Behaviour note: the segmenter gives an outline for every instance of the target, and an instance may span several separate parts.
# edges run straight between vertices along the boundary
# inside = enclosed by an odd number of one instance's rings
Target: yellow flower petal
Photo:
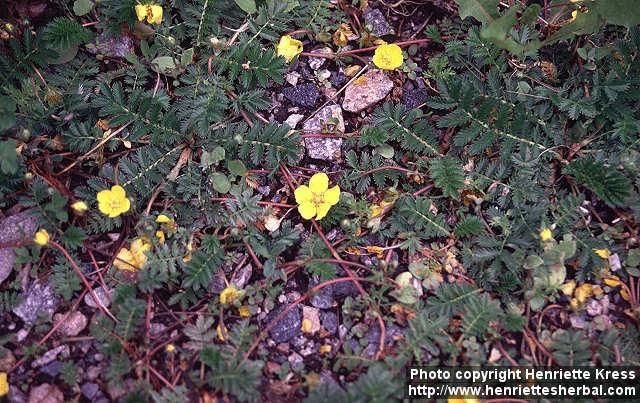
[[[217,336],[220,341],[225,341],[227,336],[228,332],[227,328],[224,326],[220,326],[220,324],[218,324],[218,325],[216,328]]]
[[[292,38],[288,35],[286,35],[281,37],[278,45],[277,46],[277,55],[284,57],[287,62],[289,62],[297,55],[303,51],[303,45],[301,41]]]
[[[159,214],[161,215],[158,215],[155,221],[157,222],[155,223],[170,223],[174,221],[167,216],[163,214]]]
[[[395,44],[384,44],[377,47],[374,53],[373,62],[378,68],[386,70],[393,70],[401,66],[403,62],[403,57],[401,48]]]
[[[574,296],[580,305],[581,305],[590,297],[593,295],[593,289],[592,285],[588,283],[584,283],[575,289]]]
[[[328,190],[328,186],[329,180],[327,175],[322,172],[314,174],[311,178],[309,182],[309,188],[313,193],[317,194],[321,194]]]
[[[170,354],[175,352],[176,348],[175,349],[175,345],[170,343],[165,347],[165,351]]]
[[[593,252],[596,254],[601,258],[606,260],[610,257],[611,253],[608,249],[595,249],[594,247]]]
[[[310,319],[306,318],[305,317],[302,321],[301,326],[301,331],[304,333],[311,333],[312,327],[312,323]]]
[[[294,193],[295,199],[297,204],[307,203],[308,202],[312,202],[313,200],[313,194],[309,188],[305,185],[302,185],[295,189]]]
[[[316,216],[316,220],[320,220],[326,216],[332,205],[328,203],[321,203],[317,206],[316,210],[317,214]]]
[[[310,202],[305,202],[298,205],[298,211],[303,218],[308,220],[312,218],[316,215],[316,208],[314,204]]]
[[[251,315],[251,313],[249,308],[247,305],[243,305],[238,308],[238,312],[241,317],[246,318],[250,317]]]
[[[620,285],[621,285],[621,283],[620,279],[616,276],[611,276],[611,277],[603,279],[603,282],[607,285],[611,287],[616,287]]]
[[[148,6],[147,17],[147,21],[151,24],[159,24],[162,22],[163,14],[163,9],[160,5],[154,4],[152,4]]]
[[[160,244],[164,244],[165,242],[165,235],[163,231],[161,230],[157,230],[155,233],[156,239],[157,237]]]
[[[626,301],[630,301],[630,297],[629,292],[625,289],[624,288],[620,290],[620,296]]]
[[[0,372],[0,397],[7,395],[9,391],[9,385],[7,379],[7,374],[3,372]]]
[[[97,197],[96,197],[99,204],[103,204],[108,203],[111,198],[111,191],[107,189],[106,189],[97,193]]]
[[[449,403],[479,403],[479,400],[474,398],[465,398],[451,397],[446,401]]]
[[[544,229],[540,231],[539,235],[541,240],[544,242],[549,241],[553,236],[552,231],[548,228],[544,228]]]
[[[41,229],[35,233],[34,240],[35,243],[40,246],[44,246],[48,244],[50,238],[48,233],[46,229]]]
[[[324,201],[325,203],[329,203],[330,205],[334,205],[338,203],[340,196],[340,189],[338,185],[337,185],[333,187],[324,192]]]
[[[125,198],[126,197],[126,193],[124,188],[119,185],[115,185],[111,187],[111,191],[112,197],[119,199]]]
[[[121,270],[130,271],[134,272],[137,271],[135,258],[133,254],[126,248],[121,248],[117,255],[115,261],[114,259],[113,265],[117,268]]]
[[[71,207],[76,213],[81,214],[87,211],[89,209],[88,208],[87,204],[83,201],[77,201],[72,204],[71,203]]]
[[[575,280],[570,280],[562,285],[561,287],[560,285],[560,291],[565,295],[570,297],[573,293],[575,289],[576,285],[576,284]]]
[[[237,299],[242,296],[242,295],[241,291],[236,288],[235,286],[231,285],[227,287],[220,293],[219,300],[220,304],[231,304]]]
[[[143,21],[145,18],[147,14],[147,8],[145,5],[139,4],[135,6],[135,10],[138,21]]]

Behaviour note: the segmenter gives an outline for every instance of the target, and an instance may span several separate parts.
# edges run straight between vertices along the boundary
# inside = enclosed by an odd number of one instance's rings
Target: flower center
[[[121,201],[119,200],[110,200],[108,204],[108,205],[110,209],[115,211],[120,209],[121,207]]]
[[[317,207],[318,206],[324,202],[324,194],[321,194],[313,193],[312,203]]]

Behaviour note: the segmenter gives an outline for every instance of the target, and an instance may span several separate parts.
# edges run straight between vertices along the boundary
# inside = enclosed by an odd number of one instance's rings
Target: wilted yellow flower
[[[219,300],[221,304],[230,304],[234,302],[234,301],[242,296],[242,291],[237,289],[234,285],[229,285],[220,293]]]
[[[162,22],[163,14],[163,10],[161,6],[155,3],[149,3],[145,4],[139,4],[135,6],[135,10],[138,20],[138,21],[142,21],[146,18],[147,22],[151,24],[159,24]]]
[[[131,243],[130,249],[125,248],[121,248],[116,257],[114,264],[118,269],[135,272],[143,268],[148,259],[145,253],[151,249],[151,245],[146,239],[138,238]]]
[[[277,55],[284,57],[287,62],[290,62],[296,55],[300,54],[303,50],[303,45],[301,41],[292,38],[288,35],[286,35],[281,37],[278,45],[277,46]]]
[[[225,341],[228,333],[228,331],[226,327],[223,325],[222,327],[219,323],[218,326],[217,325],[216,330],[217,336],[220,341]]]
[[[168,353],[174,353],[176,349],[174,345],[170,343],[165,347],[165,351]]]
[[[541,230],[539,234],[541,240],[544,242],[551,240],[553,236],[552,232],[549,228],[545,228]]]
[[[155,233],[156,239],[157,237],[160,244],[164,244],[165,242],[165,235],[163,231],[161,230],[157,230]]]
[[[162,214],[159,214],[156,219],[155,222],[163,225],[170,233],[174,233],[177,229],[177,225],[176,225],[175,221],[166,215]]]
[[[246,318],[250,317],[251,315],[251,313],[249,308],[247,305],[243,305],[238,308],[238,312],[241,317]]]
[[[575,280],[571,280],[567,282],[560,286],[560,291],[565,295],[570,297],[573,293],[575,289],[576,285],[576,284]]]
[[[344,46],[348,43],[349,37],[353,37],[353,33],[348,23],[342,23],[334,33],[332,37],[335,45],[340,46]]]
[[[606,260],[610,257],[611,253],[608,249],[594,249],[596,248],[592,249],[594,253],[598,255],[601,258]]]
[[[304,333],[311,333],[312,327],[313,325],[310,319],[306,318],[304,318],[301,323],[301,331]]]
[[[328,189],[329,178],[325,173],[320,172],[313,175],[309,182],[309,186],[302,185],[297,188],[294,193],[300,215],[305,219],[311,219],[315,216],[316,220],[320,220],[325,217],[332,206],[338,203],[340,196],[340,189],[338,185]]]
[[[48,244],[50,238],[48,233],[46,229],[41,229],[35,233],[34,239],[33,239],[36,244],[40,246],[44,246]]]
[[[607,285],[611,287],[616,287],[620,285],[622,283],[618,276],[612,275],[610,277],[606,278],[603,279],[603,282]]]
[[[83,201],[79,200],[70,205],[72,206],[71,207],[76,213],[81,214],[82,214],[88,210],[88,208],[87,204]]]
[[[326,344],[319,347],[319,352],[322,354],[330,353],[332,349],[332,346],[328,344]]]
[[[159,214],[161,215],[158,215],[155,221],[157,222],[155,223],[169,223],[173,222],[173,220],[167,216],[163,214]]]
[[[395,44],[384,44],[377,47],[374,53],[373,59],[373,63],[379,68],[385,70],[393,70],[401,66],[403,62],[403,57],[401,48]]]
[[[99,205],[99,210],[104,214],[111,218],[117,217],[117,216],[128,211],[130,207],[130,201],[127,199],[125,189],[118,185],[114,185],[110,190],[106,189],[101,191],[97,194],[97,198]]]
[[[574,292],[574,299],[572,299],[571,303],[574,308],[582,306],[586,301],[590,297],[593,295],[593,286],[588,283],[584,283],[576,288]]]
[[[0,372],[0,397],[7,395],[9,391],[9,385],[7,379],[7,374],[3,372]]]

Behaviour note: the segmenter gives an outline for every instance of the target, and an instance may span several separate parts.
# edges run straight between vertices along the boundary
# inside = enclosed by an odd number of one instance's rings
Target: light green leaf
[[[499,16],[498,8],[500,1],[498,0],[456,0],[460,17],[462,20],[470,16],[475,18],[483,24],[490,23]]]
[[[226,175],[217,172],[212,174],[211,179],[214,190],[220,193],[225,194],[231,189],[231,184]]]
[[[384,158],[388,159],[393,158],[395,152],[393,147],[387,144],[379,145],[376,149],[378,153],[379,154]]]
[[[235,0],[235,3],[244,11],[249,14],[253,13],[257,11],[255,0]]]
[[[181,65],[186,66],[192,63],[193,58],[194,54],[194,50],[193,48],[189,48],[184,51],[181,57]]]
[[[247,170],[247,169],[244,164],[241,160],[233,160],[228,162],[227,166],[230,172],[238,176],[242,176],[246,174]]]
[[[94,7],[94,3],[90,0],[75,0],[73,6],[73,10],[76,16],[81,16],[85,15],[90,12],[93,8]]]

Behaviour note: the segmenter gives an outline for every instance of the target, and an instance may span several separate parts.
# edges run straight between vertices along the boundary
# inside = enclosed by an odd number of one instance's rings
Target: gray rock
[[[252,275],[252,264],[247,264],[235,271],[232,276],[230,282],[235,285],[239,289],[243,289],[248,282]]]
[[[345,129],[342,111],[339,105],[328,105],[318,111],[314,116],[304,123],[303,127],[305,134],[340,133],[344,133]],[[339,158],[341,154],[341,148],[343,141],[341,138],[305,137],[305,145],[308,154],[311,158],[330,161]]]
[[[317,88],[314,84],[310,83],[302,84],[292,87],[288,87],[282,90],[282,94],[293,103],[296,105],[304,107],[312,107],[315,105],[320,94]]]
[[[380,328],[376,323],[368,330],[365,336],[369,342],[369,343],[365,349],[365,352],[369,358],[372,358],[378,350],[378,348],[380,341]],[[385,332],[385,337],[384,342],[386,346],[392,346],[395,342],[397,340],[403,336],[403,329],[393,324],[386,326]]]
[[[323,288],[312,296],[310,300],[311,303],[314,307],[322,309],[327,309],[331,308],[334,302],[333,293],[330,287],[332,286],[328,286]]]
[[[364,11],[363,15],[365,19],[365,23],[366,27],[370,29],[371,33],[378,37],[384,36],[392,33],[392,29],[384,16],[380,10],[372,8],[368,8]]]
[[[286,123],[290,128],[295,129],[295,128],[300,121],[304,118],[304,115],[300,114],[292,114],[286,119],[284,123]]]
[[[406,107],[408,109],[412,109],[416,108],[425,102],[428,97],[428,91],[423,88],[404,90],[401,101]]]
[[[331,284],[320,289],[316,294],[311,297],[310,302],[314,307],[322,309],[327,309],[332,307],[336,300],[349,296],[354,296],[358,295],[358,290],[353,282],[341,282],[339,283]],[[314,278],[309,285],[311,288],[319,283],[318,279]],[[341,269],[337,272],[340,273]]]
[[[66,345],[61,345],[48,351],[32,362],[31,365],[34,368],[38,368],[50,363],[57,359],[58,355],[60,355],[63,357],[68,357],[70,354],[70,348]]]
[[[387,77],[383,71],[376,69],[368,72],[348,85],[345,90],[344,100],[342,106],[344,110],[351,112],[359,112],[375,104],[385,98],[393,88],[393,81]]]
[[[100,303],[101,302],[104,307],[108,307],[111,303],[112,291],[106,292],[103,287],[99,286],[93,290]],[[91,308],[98,309],[98,304],[94,299],[92,293],[87,293],[84,298],[84,302]]]
[[[303,363],[303,358],[298,353],[294,352],[288,358],[288,360],[291,365],[291,367],[295,368]]]
[[[25,211],[0,220],[0,227],[3,229],[0,232],[0,245],[13,245],[0,248],[0,285],[6,280],[10,274],[15,260],[15,254],[12,246],[30,241],[34,235],[38,225],[37,220],[33,215],[31,211]]]
[[[277,343],[283,343],[288,341],[301,333],[301,318],[299,306],[296,306],[288,312],[277,322],[274,325],[269,332],[272,339]],[[287,305],[282,305],[271,312],[266,316],[265,321],[266,325],[270,323],[285,309]]]
[[[208,287],[208,291],[217,294],[221,293],[226,287],[226,283],[224,275],[221,271],[218,271],[213,277]]]
[[[31,325],[35,323],[39,316],[43,316],[50,319],[54,313],[58,304],[58,300],[52,288],[47,284],[43,284],[36,279],[22,296],[22,302],[12,310],[14,313],[23,320],[26,324]]]
[[[285,75],[285,78],[288,83],[294,86],[295,86],[300,78],[300,74],[294,71],[295,72],[290,72]]]
[[[60,372],[62,368],[63,364],[61,361],[55,360],[43,366],[40,369],[41,372],[55,378]]]
[[[339,87],[347,81],[347,79],[346,75],[341,72],[332,72],[329,79],[330,83],[335,87]]]
[[[64,399],[63,393],[59,390],[57,386],[45,383],[32,388],[29,394],[28,403],[62,403]]]
[[[85,376],[87,380],[92,381],[98,379],[102,371],[101,367],[99,366],[91,366],[89,367],[88,367],[86,372],[86,376]]]
[[[317,70],[325,64],[326,60],[326,58],[322,57],[309,57],[308,65],[314,70]],[[311,52],[312,53],[329,54],[333,53],[332,49],[327,47],[323,47],[325,48],[318,49]]]
[[[74,311],[65,319],[65,314],[58,314],[54,315],[54,323],[58,324],[57,323],[63,320],[64,321],[58,329],[59,332],[65,336],[71,337],[76,336],[87,326],[87,319],[85,315],[78,311]]]
[[[93,399],[98,392],[99,388],[98,384],[94,383],[86,383],[81,386],[81,391],[84,396],[88,399]]]
[[[99,53],[106,56],[117,58],[123,58],[128,53],[134,53],[133,40],[128,36],[111,36],[105,32],[98,37],[95,44],[87,46],[87,50],[93,53]]]
[[[320,314],[322,327],[329,332],[333,334],[336,334],[338,327],[338,319],[337,315],[333,312],[323,312]]]
[[[8,372],[12,368],[16,361],[15,357],[11,350],[0,346],[0,372]]]

